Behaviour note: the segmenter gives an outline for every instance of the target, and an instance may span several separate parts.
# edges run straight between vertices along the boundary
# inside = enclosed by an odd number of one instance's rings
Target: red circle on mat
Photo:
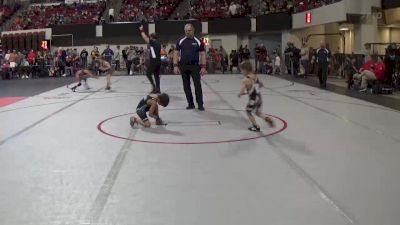
[[[286,121],[281,118],[278,117],[273,115],[268,115],[282,122],[283,126],[278,130],[270,133],[264,134],[266,133],[260,133],[260,135],[253,137],[237,139],[225,140],[220,141],[186,142],[182,142],[154,141],[150,141],[137,139],[133,139],[126,137],[115,135],[103,129],[103,125],[108,122],[116,118],[122,117],[128,115],[133,115],[136,113],[125,113],[127,114],[123,114],[108,118],[102,121],[97,125],[97,129],[102,133],[108,136],[119,139],[132,141],[135,142],[155,144],[160,144],[183,145],[192,145],[211,144],[215,144],[232,143],[237,142],[248,141],[258,139],[275,135],[282,132],[287,129],[288,125]],[[226,110],[237,111],[241,111],[243,110],[223,109],[209,109],[212,110]],[[180,109],[167,109],[170,110],[182,110]]]

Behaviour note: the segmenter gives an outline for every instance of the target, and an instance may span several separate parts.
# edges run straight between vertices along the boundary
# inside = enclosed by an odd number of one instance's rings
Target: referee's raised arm
[[[144,28],[142,24],[139,28],[140,34],[144,41],[148,44],[150,42],[150,38],[148,37],[144,31]]]

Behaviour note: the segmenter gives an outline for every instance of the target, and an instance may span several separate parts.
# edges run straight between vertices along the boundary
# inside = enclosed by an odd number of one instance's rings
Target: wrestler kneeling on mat
[[[139,103],[137,107],[136,112],[138,117],[134,117],[134,116],[130,118],[130,124],[133,129],[135,126],[135,124],[139,124],[146,128],[150,128],[151,124],[147,116],[147,112],[149,114],[148,115],[156,120],[156,125],[166,125],[159,116],[158,105],[160,105],[164,107],[167,107],[169,103],[169,97],[166,93],[162,93],[160,94],[150,94],[142,99]]]

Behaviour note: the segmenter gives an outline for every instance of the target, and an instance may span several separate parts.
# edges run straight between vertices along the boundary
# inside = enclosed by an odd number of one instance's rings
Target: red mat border
[[[136,113],[125,113],[127,114],[123,114],[107,118],[99,123],[97,126],[98,131],[108,136],[119,139],[142,143],[158,144],[179,145],[195,145],[212,144],[216,144],[231,143],[247,141],[254,140],[271,136],[275,135],[282,132],[288,128],[288,123],[283,119],[277,116],[272,115],[268,115],[282,122],[284,126],[280,129],[274,132],[266,134],[261,133],[259,136],[248,138],[237,139],[218,141],[195,142],[178,142],[156,141],[148,141],[144,140],[132,139],[115,135],[104,130],[102,126],[109,121],[114,119],[120,117],[128,115],[133,115]],[[209,109],[212,110],[231,110],[233,109]],[[176,110],[183,110],[181,109],[173,109]],[[240,110],[233,110],[235,111],[242,111]]]

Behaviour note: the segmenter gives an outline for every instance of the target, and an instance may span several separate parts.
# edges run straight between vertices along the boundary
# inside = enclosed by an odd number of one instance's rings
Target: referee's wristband
[[[178,64],[173,64],[174,67],[178,67]]]
[[[200,64],[200,67],[205,69],[206,67],[206,65],[204,64]]]

